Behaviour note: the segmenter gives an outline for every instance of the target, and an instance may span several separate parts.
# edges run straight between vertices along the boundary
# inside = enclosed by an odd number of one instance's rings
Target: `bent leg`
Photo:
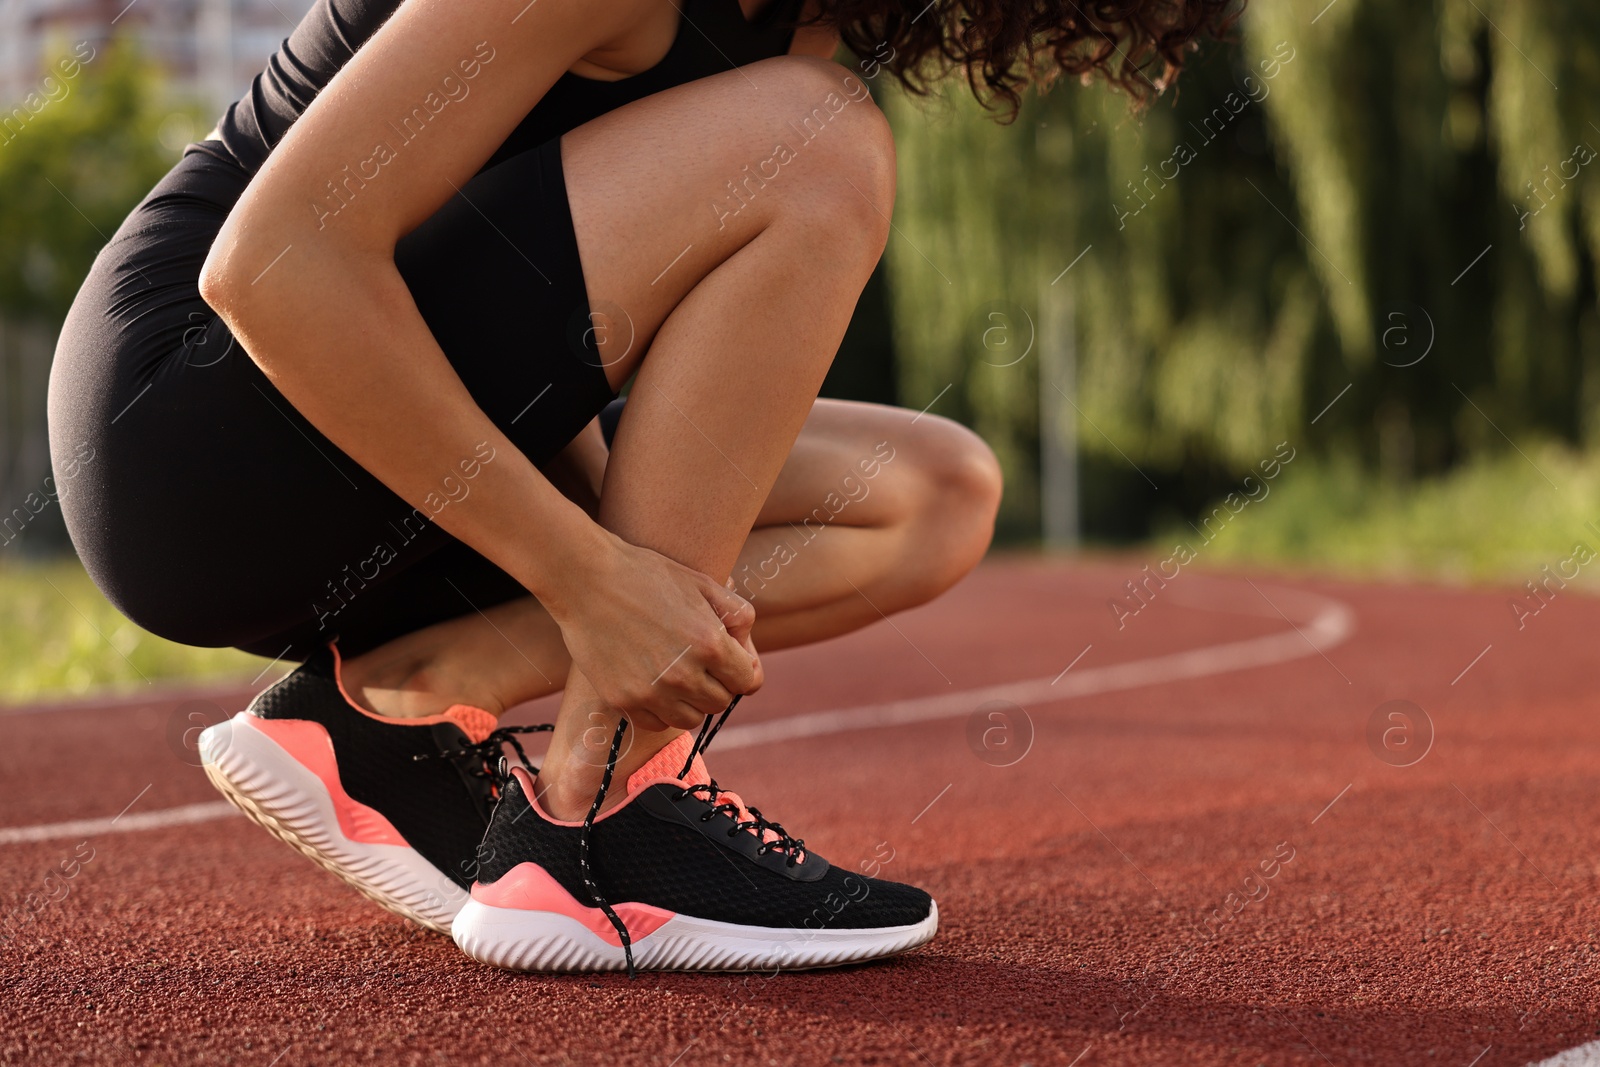
[[[894,184],[891,135],[864,86],[835,64],[802,57],[780,57],[674,88],[613,111],[563,136],[560,157],[599,357],[612,389],[638,374],[605,473],[598,520],[621,537],[716,577],[727,577],[791,448],[886,238]],[[585,678],[569,677],[547,779],[562,780],[568,763],[584,763],[577,746],[596,704]],[[650,739],[636,733],[633,748],[640,761],[671,736]]]
[[[615,386],[647,345],[608,463],[599,508],[600,523],[620,536],[722,580],[727,577],[797,437],[887,236],[894,184],[891,133],[860,85],[835,64],[785,57],[667,91],[589,123],[563,138],[573,216],[592,307],[619,309],[632,327],[605,335],[599,347]],[[557,818],[581,815],[598,785],[604,754],[592,750],[620,712],[602,706],[587,678],[572,670],[540,784],[547,807]],[[777,149],[789,116],[802,117],[829,100],[844,101],[851,83],[862,97],[839,107],[811,139]],[[679,732],[644,730],[636,724],[618,772],[626,777]],[[715,193],[763,161],[782,158],[779,168],[749,178],[744,198],[716,205]]]
[[[965,575],[987,550],[1000,495],[1000,470],[991,452],[978,436],[945,418],[879,405],[820,399],[815,403],[733,567],[732,586],[756,606],[755,644],[767,652],[835,637],[935,598]],[[457,702],[471,703],[495,711],[561,690],[571,663],[558,628],[536,599],[524,597],[411,633],[345,665],[345,682],[375,709],[392,715],[432,715]],[[603,478],[604,447],[588,480]]]
[[[755,644],[759,650],[777,650],[837,636],[933,599],[965,576],[982,558],[990,543],[1001,492],[1001,472],[992,452],[976,434],[949,420],[892,407],[841,401],[818,401],[733,569],[733,588],[756,606]]]
[[[562,157],[600,354],[612,387],[639,373],[605,476],[598,518],[618,535],[718,577],[729,576],[761,518],[861,291],[886,238],[893,188],[892,146],[885,121],[842,67],[786,57],[680,87],[610,113],[563,138]],[[863,592],[850,571],[846,542],[873,528],[864,499],[854,516],[830,525],[828,547],[818,539],[770,598],[810,617],[792,628],[788,640],[813,639],[838,626],[841,611],[857,626],[886,608],[844,604],[846,590]],[[557,815],[576,815],[588,805],[604,756],[583,742],[608,735],[616,713],[600,706],[586,678],[570,671],[542,786],[560,789],[545,801]],[[670,739],[672,730],[646,736],[636,730],[620,770],[625,775]],[[925,578],[884,599],[892,611],[939,583]],[[817,503],[796,499],[780,522],[802,521]],[[762,534],[756,550],[766,556],[777,545]],[[892,557],[895,541],[875,539]],[[507,614],[530,609],[506,604]]]

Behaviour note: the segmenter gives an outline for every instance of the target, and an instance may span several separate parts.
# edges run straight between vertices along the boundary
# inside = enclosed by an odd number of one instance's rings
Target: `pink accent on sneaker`
[[[708,784],[712,781],[703,759],[697,753],[686,777],[680,779],[679,774],[694,743],[694,736],[685,731],[662,749],[630,776],[627,787],[629,793],[636,793],[652,782],[661,781],[681,782],[685,786]]]
[[[320,724],[303,720],[254,718],[249,724],[270,738],[322,781],[330,796],[342,834],[350,841],[369,844],[409,845],[381,813],[351,798],[343,789],[331,740],[327,732]]]
[[[696,754],[686,776],[679,779],[678,775],[694,743],[694,735],[685,731],[657,753],[629,778],[628,789],[630,796],[652,784],[660,781],[681,782],[684,786],[709,785],[712,780],[701,756]],[[751,822],[754,817],[740,795],[723,789],[717,795],[712,804],[732,804],[737,810],[736,822]],[[762,834],[763,840],[770,843],[779,839],[778,833],[766,829]]]
[[[626,807],[639,792],[654,784],[664,782],[689,786],[710,784],[712,780],[702,757],[696,753],[687,775],[681,778],[677,776],[694,743],[694,735],[684,732],[659,751],[628,778],[627,796],[622,803],[596,817],[595,822],[600,822]],[[533,779],[523,768],[512,768],[512,774],[517,778],[530,805],[540,818],[554,825],[573,827],[582,825],[582,820],[569,821],[552,818],[539,804]],[[754,817],[740,795],[724,789],[718,793],[712,804],[732,804],[737,810],[736,821],[751,822]],[[762,832],[762,839],[769,843],[778,840],[778,833],[769,829]],[[798,860],[804,861],[805,853],[803,849],[797,854]]]
[[[431,717],[427,720],[400,720],[417,722],[444,720],[451,721],[458,725],[473,743],[482,742],[497,727],[497,719],[490,713],[474,706],[463,704],[454,704],[437,717]]]
[[[335,682],[339,692],[351,708],[369,718],[392,725],[426,726],[444,722],[452,722],[465,732],[470,741],[475,743],[483,741],[497,725],[496,717],[483,709],[464,704],[453,705],[440,714],[426,717],[403,718],[376,714],[363,707],[352,698],[344,687],[342,676],[342,658],[335,642],[330,642],[329,647],[333,654]]]
[[[533,777],[524,768],[515,766],[511,768],[511,775],[518,781],[529,804],[540,819],[553,825],[568,827],[579,827],[583,825],[583,820],[562,820],[553,817],[543,808],[539,801]],[[594,821],[597,825],[631,803],[634,794],[630,792],[621,804],[597,816]]]
[[[474,900],[491,907],[556,913],[576,920],[613,947],[621,947],[621,938],[600,908],[583,906],[543,868],[533,862],[522,862],[492,884],[474,884],[470,892]],[[612,906],[635,942],[654,932],[675,916],[674,912],[641,903],[627,902]]]
[[[683,734],[658,752],[628,779],[626,796],[621,803],[598,815],[594,822],[602,822],[627,806],[640,791],[652,784],[663,782],[686,784],[709,783],[711,779],[702,759],[697,755],[686,780],[676,776],[694,740],[687,734]],[[565,820],[554,818],[540,805],[533,777],[520,767],[513,767],[510,772],[518,781],[530,805],[541,819],[554,825],[573,827],[582,826],[582,820]]]

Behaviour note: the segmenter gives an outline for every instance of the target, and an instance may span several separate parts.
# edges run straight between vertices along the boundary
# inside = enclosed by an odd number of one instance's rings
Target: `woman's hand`
[[[561,629],[572,658],[607,706],[626,711],[641,729],[696,728],[707,715],[721,712],[735,696],[756,691],[765,677],[750,636],[756,613],[750,603],[706,575],[655,552],[607,534],[610,545],[597,565],[585,569],[579,588],[550,609]]]

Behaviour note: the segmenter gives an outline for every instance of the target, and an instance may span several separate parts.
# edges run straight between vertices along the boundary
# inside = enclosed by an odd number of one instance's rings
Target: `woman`
[[[1108,4],[836,0],[484,0],[319,0],[251,88],[138,207],[99,257],[66,323],[50,385],[51,450],[61,466],[86,442],[98,457],[62,504],[74,542],[100,588],[135,622],[170,639],[304,661],[202,742],[212,781],[255,820],[387,907],[454,936],[473,957],[524,969],[806,967],[893,955],[932,937],[938,911],[923,891],[842,872],[710,779],[702,758],[711,719],[762,683],[758,652],[836,636],[934,597],[976,565],[990,539],[1001,486],[995,459],[976,436],[936,416],[815,397],[888,232],[895,184],[891,135],[860,78],[829,61],[841,40],[901,78],[948,67],[1011,104],[1038,70],[1103,73],[1138,93],[1150,89],[1138,64],[1173,75],[1192,39],[1227,25],[1222,0]],[[560,689],[562,697],[544,767],[499,770],[504,708]]]

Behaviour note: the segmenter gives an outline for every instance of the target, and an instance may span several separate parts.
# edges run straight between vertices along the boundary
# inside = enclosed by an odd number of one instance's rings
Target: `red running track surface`
[[[943,926],[935,942],[896,961],[829,972],[759,976],[542,977],[502,973],[465,960],[449,942],[382,912],[238,816],[140,830],[161,812],[217,800],[181,744],[185,699],[0,714],[0,973],[4,988],[3,1062],[193,1063],[820,1064],[1525,1064],[1600,1036],[1594,914],[1600,738],[1591,664],[1600,603],[1564,592],[1519,632],[1505,592],[1329,583],[1294,577],[1183,572],[1120,630],[1106,603],[1141,565],[1118,560],[1062,564],[1016,559],[992,562],[939,602],[833,643],[768,657],[768,688],[744,703],[710,759],[716,774],[842,866],[888,857],[881,874],[927,887],[939,900]],[[911,700],[912,715],[949,695],[940,718],[760,744],[750,727],[814,712]],[[1283,662],[1144,685],[1163,656],[1264,637]],[[1057,685],[1007,720],[982,718],[983,687],[1055,676],[1092,645]],[[20,830],[118,815],[125,824]],[[1397,698],[1417,705],[1399,720],[1375,711]],[[243,693],[212,696],[221,709],[242,707]]]

